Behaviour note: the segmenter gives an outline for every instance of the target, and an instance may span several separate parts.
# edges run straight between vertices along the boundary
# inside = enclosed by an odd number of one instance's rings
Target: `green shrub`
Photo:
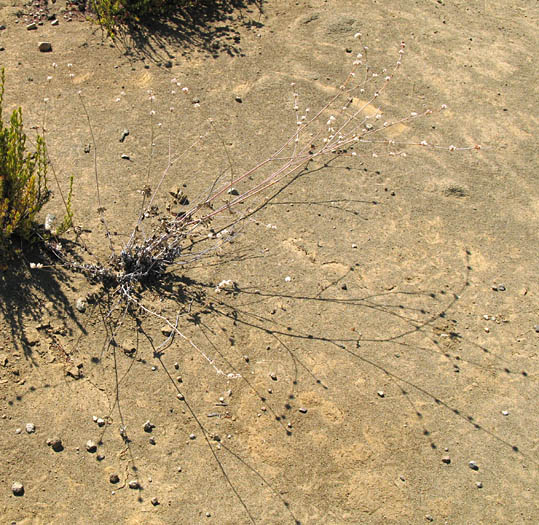
[[[35,220],[37,214],[48,200],[50,195],[47,185],[47,154],[44,138],[38,135],[36,141],[36,150],[32,152],[27,151],[26,146],[27,137],[23,130],[22,113],[21,108],[14,110],[12,114],[8,125],[4,125],[2,113],[5,74],[2,68],[0,75],[0,252],[5,252],[10,248],[12,238],[16,236],[26,241],[30,241],[35,229]]]
[[[131,24],[158,18],[165,16],[183,7],[189,7],[195,4],[197,0],[91,0],[90,6],[96,15],[98,21],[103,28],[112,36],[116,33],[119,26],[123,24]]]

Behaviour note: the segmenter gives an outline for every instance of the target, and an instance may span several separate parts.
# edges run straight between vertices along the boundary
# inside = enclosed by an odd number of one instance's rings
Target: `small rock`
[[[128,129],[124,129],[119,140],[120,142],[124,142],[125,138],[129,135],[129,131]]]
[[[86,450],[91,453],[95,453],[97,450],[97,444],[92,440],[88,440],[86,444]]]
[[[174,365],[174,367],[177,371],[179,368],[179,363],[175,362]]]
[[[33,22],[29,24],[26,27],[27,30],[36,30],[37,28],[37,24]]]
[[[155,506],[159,505],[159,502],[157,497],[153,497],[151,500],[152,505]]]
[[[96,457],[97,461],[103,461],[105,459],[105,455],[101,454],[98,454]]]
[[[82,313],[85,312],[87,306],[86,301],[82,298],[78,298],[76,301],[76,305],[75,305],[77,310]]]
[[[211,517],[211,513],[209,512],[207,512],[205,513],[206,517]]]
[[[170,326],[166,325],[161,328],[161,333],[165,336],[170,336],[172,333],[172,329]]]
[[[430,522],[433,522],[434,520],[434,518],[430,515],[427,514],[425,517],[426,520]]]
[[[128,484],[129,488],[135,490],[140,488],[139,482],[136,480],[130,480]]]
[[[122,159],[126,160],[130,160],[130,156],[126,154],[122,154],[121,157]]]
[[[481,481],[477,481],[479,482],[476,482],[476,487],[480,489],[483,488],[483,483]]]
[[[446,456],[442,457],[442,462],[445,464],[450,464],[451,462],[451,460],[449,456]]]
[[[44,224],[44,227],[46,231],[51,231],[53,227],[56,220],[56,215],[51,213],[50,213],[46,215],[46,216]]]
[[[113,484],[117,484],[120,480],[119,476],[118,475],[114,473],[115,474],[111,474],[109,478],[109,482]]]
[[[471,469],[476,471],[480,469],[475,461],[470,461],[469,464],[468,464]]]
[[[189,435],[189,439],[191,440],[195,440],[196,439],[196,435],[192,433],[192,434]]]
[[[0,25],[0,31],[3,30],[7,29],[6,28],[6,26],[4,25]]]
[[[505,285],[504,284],[500,284],[497,286],[497,290],[500,291],[505,291],[506,289]]]
[[[181,466],[177,468],[178,473],[179,472],[182,472],[182,467]]]
[[[241,103],[243,102],[242,98],[240,96],[236,96],[235,99],[236,102]]]
[[[143,426],[143,430],[148,433],[151,433],[153,429],[154,427],[155,429],[155,425],[153,425],[149,420],[145,422]]]
[[[277,374],[276,376],[275,372],[270,372],[269,376],[273,381],[277,381]]]
[[[14,482],[12,485],[12,491],[15,496],[20,496],[24,495],[24,485],[20,482]]]
[[[99,427],[103,427],[105,424],[106,423],[104,419],[102,418],[97,418],[95,422]]]
[[[64,449],[62,441],[60,438],[54,438],[50,440],[46,443],[56,452],[60,452]]]
[[[180,401],[183,401],[185,398],[183,394],[179,393],[178,392],[177,397]]]
[[[16,434],[20,434],[22,433],[22,429],[21,428],[17,428],[15,431]]]
[[[234,195],[235,196],[239,195],[239,191],[235,188],[231,188],[226,192],[230,195]]]
[[[26,428],[26,432],[29,434],[35,433],[35,431],[36,429],[34,424],[32,423],[27,423],[25,427]]]
[[[379,397],[383,398],[385,397],[385,393],[382,391],[378,391],[377,394]]]
[[[156,445],[156,442],[154,438],[152,437],[149,438],[149,443],[152,445]]]
[[[304,414],[308,412],[307,408],[301,407],[297,410],[299,410],[299,412]]]
[[[39,42],[38,47],[40,52],[52,52],[52,44],[49,42]]]
[[[534,329],[536,333],[539,333],[539,324],[538,324],[534,326]]]
[[[54,26],[60,25],[59,24],[59,23],[58,19],[55,19],[51,21],[51,25]]]
[[[501,412],[503,416],[507,416],[509,415],[509,411],[505,410],[502,410]]]

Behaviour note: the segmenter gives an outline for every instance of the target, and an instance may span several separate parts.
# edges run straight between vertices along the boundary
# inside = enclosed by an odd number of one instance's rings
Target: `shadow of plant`
[[[116,42],[126,55],[135,59],[147,59],[160,66],[171,67],[175,56],[167,48],[181,46],[183,56],[195,50],[215,58],[224,53],[233,56],[243,56],[240,44],[241,40],[239,27],[252,28],[262,27],[260,20],[263,11],[262,0],[198,0],[190,5],[176,7],[168,14],[149,19],[133,20],[127,19],[117,27]]]

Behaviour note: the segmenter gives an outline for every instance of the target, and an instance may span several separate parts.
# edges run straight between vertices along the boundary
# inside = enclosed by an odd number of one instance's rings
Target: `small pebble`
[[[501,412],[503,416],[507,416],[509,415],[509,411],[505,410],[504,410]]]
[[[12,491],[15,496],[20,496],[24,495],[24,485],[20,482],[14,482],[12,485]]]
[[[377,394],[379,397],[383,398],[385,397],[385,393],[382,391],[378,391]]]
[[[178,395],[177,393],[177,398],[182,401],[185,399],[183,394],[179,393]]]
[[[434,518],[430,515],[426,515],[425,518],[427,521],[432,522],[434,521]]]
[[[104,426],[105,424],[105,420],[101,418],[97,418],[96,421],[97,425],[100,427]]]
[[[152,371],[156,371],[157,369],[157,367],[156,366],[152,366],[151,369]]]
[[[135,490],[140,488],[139,482],[136,480],[130,480],[128,484],[129,488]]]
[[[182,467],[181,466],[177,468],[178,473],[179,472],[182,472]]]
[[[539,324],[538,324],[534,326],[534,329],[536,333],[539,333]]]
[[[475,461],[470,461],[469,464],[468,464],[471,469],[476,471],[480,469]]]
[[[78,298],[75,305],[77,310],[82,313],[85,312],[86,308],[86,301],[82,298]]]
[[[50,440],[49,440],[47,444],[56,452],[60,452],[64,449],[62,441],[60,438],[54,438]]]
[[[91,453],[92,453],[96,452],[97,448],[97,444],[93,441],[92,440],[88,440],[86,444],[86,450]]]
[[[21,434],[22,430],[21,428],[17,428],[15,431],[16,434]]]
[[[483,488],[483,483],[481,481],[477,481],[479,482],[476,482],[476,487],[479,488]]]
[[[505,285],[503,284],[499,284],[497,287],[498,291],[505,291],[506,289]]]
[[[286,281],[284,282],[289,282],[291,281],[291,277],[290,276],[286,276],[284,280]]]
[[[151,500],[152,505],[155,506],[159,505],[159,502],[157,497],[153,497]]]
[[[299,410],[299,412],[304,414],[308,412],[307,408],[301,407],[297,410]]]
[[[156,442],[154,438],[152,437],[150,438],[149,439],[149,443],[152,445],[156,445]]]
[[[126,137],[129,135],[129,131],[128,129],[124,129],[119,140],[120,142],[124,142]]]
[[[126,154],[122,154],[121,157],[122,159],[126,160],[130,160],[130,156]]]
[[[36,429],[34,424],[32,423],[27,423],[25,429],[26,427],[26,432],[29,434],[35,433],[35,431]]]
[[[194,434],[190,434],[189,437],[189,439],[193,440],[196,439],[196,435]]]
[[[177,371],[179,368],[179,363],[175,362],[174,365],[174,367]]]
[[[154,426],[149,420],[145,422],[143,426],[143,430],[148,433],[152,432],[153,428],[155,428],[155,424]]]
[[[99,454],[96,457],[97,461],[103,461],[105,459],[105,455]]]
[[[205,516],[206,514],[206,517],[211,517],[211,513],[210,512],[206,512]]]
[[[28,24],[26,27],[27,30],[36,30],[37,28],[37,24],[32,22],[33,23]]]
[[[449,456],[446,456],[442,457],[442,462],[445,464],[450,464],[451,462],[451,460]]]
[[[234,195],[235,196],[239,195],[239,191],[235,188],[231,188],[226,192],[230,195]]]
[[[236,102],[241,103],[243,102],[242,98],[240,96],[236,96],[235,99]]]
[[[115,484],[119,482],[120,480],[119,476],[116,474],[111,474],[109,478],[110,483]]]
[[[55,19],[51,21],[51,25],[54,26],[58,25],[59,23],[58,19]]]
[[[51,52],[52,50],[52,44],[49,42],[39,42],[38,47],[39,51],[42,52]]]
[[[277,381],[277,374],[276,376],[275,372],[270,372],[269,376],[273,381]]]

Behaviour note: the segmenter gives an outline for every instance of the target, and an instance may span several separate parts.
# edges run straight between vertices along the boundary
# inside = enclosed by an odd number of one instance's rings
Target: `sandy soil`
[[[262,15],[254,5],[205,24],[179,20],[145,37],[113,44],[79,14],[66,21],[63,0],[49,6],[60,22],[25,29],[31,9],[18,0],[0,0],[0,62],[7,72],[6,110],[21,104],[27,129],[45,125],[51,158],[65,191],[69,175],[75,176],[74,210],[92,257],[107,258],[108,246],[97,216],[92,141],[77,90],[81,90],[95,133],[103,205],[119,246],[131,229],[148,169],[152,125],[156,144],[149,179],[154,185],[166,163],[170,129],[172,151],[184,152],[211,116],[217,131],[169,174],[165,190],[183,185],[189,199],[206,190],[229,157],[237,173],[268,157],[295,128],[291,82],[295,82],[301,107],[319,108],[346,76],[354,56],[366,44],[373,70],[394,65],[401,39],[408,43],[402,68],[381,101],[386,115],[395,116],[447,104],[449,110],[394,129],[395,140],[425,140],[446,145],[483,145],[482,150],[463,153],[409,148],[407,158],[341,158],[326,165],[317,164],[277,189],[236,239],[217,254],[186,267],[144,296],[156,313],[178,321],[183,334],[219,367],[242,375],[238,380],[221,376],[191,344],[177,338],[158,360],[151,348],[164,340],[162,319],[141,315],[139,327],[127,316],[111,348],[104,318],[110,305],[82,276],[61,270],[29,271],[30,255],[0,274],[0,522],[22,524],[107,523],[144,524],[279,524],[538,523],[538,288],[537,79],[534,52],[537,48],[537,11],[526,1],[300,1],[266,0]],[[191,88],[189,95],[176,102],[170,92],[172,78]],[[56,191],[47,211],[61,212],[59,195]],[[214,291],[221,280],[233,280],[233,290]],[[77,298],[91,298],[84,313],[75,309]],[[64,449],[56,453],[46,440],[61,438]],[[53,52],[39,53],[39,41],[51,41]],[[13,496],[12,483],[24,483],[24,496]],[[86,452],[88,439],[98,443],[97,452]],[[155,426],[150,434],[142,428],[148,419]],[[128,443],[120,435],[119,426],[127,427]],[[125,127],[131,132],[124,142],[118,141]],[[149,88],[157,94],[153,106],[148,99]],[[125,485],[137,479],[138,491]]]

